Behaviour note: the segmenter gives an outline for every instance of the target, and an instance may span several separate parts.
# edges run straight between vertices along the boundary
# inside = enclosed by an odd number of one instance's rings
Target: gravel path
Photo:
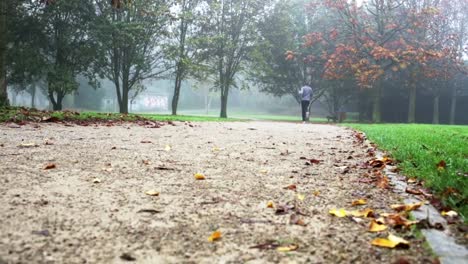
[[[368,198],[368,207],[380,212],[390,212],[389,205],[401,202],[397,194],[358,181],[365,171],[355,166],[370,159],[367,155],[368,146],[356,144],[352,131],[336,126],[264,122],[204,123],[167,125],[159,129],[150,129],[129,124],[115,127],[71,127],[55,124],[14,128],[0,124],[0,263],[118,263],[133,259],[138,263],[267,263],[335,263],[339,262],[368,263],[391,263],[404,260],[419,263],[430,260],[431,256],[423,246],[424,241],[410,233],[396,233],[412,242],[410,249],[392,249],[378,248],[369,244],[373,239],[388,235],[367,232],[369,220],[356,223],[350,219],[333,217],[327,212],[333,208],[351,208],[351,201],[361,198]],[[297,244],[297,251],[281,252],[273,248],[279,244],[285,246]],[[216,230],[222,231],[222,239],[210,243],[207,238]],[[308,165],[302,157],[321,160],[319,164]],[[207,179],[199,181],[194,179],[194,173],[203,173]],[[144,193],[149,190],[160,191],[160,196],[149,196]],[[274,249],[251,248],[267,243]],[[44,170],[45,165],[54,163],[56,168]],[[274,202],[276,208],[266,208],[269,201]],[[299,223],[303,222],[306,226],[291,224],[291,220]],[[348,166],[349,171],[343,175],[344,166]]]

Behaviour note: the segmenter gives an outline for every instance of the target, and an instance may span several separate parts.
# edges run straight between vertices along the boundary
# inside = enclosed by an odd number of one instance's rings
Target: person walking
[[[299,91],[299,95],[301,96],[301,100],[302,116],[302,120],[304,124],[307,121],[308,117],[308,111],[310,103],[312,96],[313,91],[311,87],[307,85],[304,85]]]

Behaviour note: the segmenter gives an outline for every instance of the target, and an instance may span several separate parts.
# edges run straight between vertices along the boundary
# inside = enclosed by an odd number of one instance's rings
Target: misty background
[[[81,111],[199,115],[234,117],[249,115],[279,115],[300,117],[300,98],[297,91],[305,84],[312,85],[314,92],[311,116],[339,120],[345,116],[348,121],[370,122],[468,124],[468,79],[467,75],[468,1],[410,0],[284,0],[7,0],[0,3],[0,105],[23,106],[51,110],[71,109]]]

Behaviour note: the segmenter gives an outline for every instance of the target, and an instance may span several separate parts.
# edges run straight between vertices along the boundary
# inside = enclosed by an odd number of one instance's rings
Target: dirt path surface
[[[368,207],[380,212],[390,212],[389,205],[401,202],[391,191],[358,182],[363,172],[357,164],[369,160],[366,152],[369,146],[355,144],[352,131],[336,126],[259,122],[239,123],[197,123],[192,126],[182,123],[157,129],[151,129],[130,125],[114,127],[69,127],[57,124],[14,128],[0,125],[0,263],[118,263],[133,259],[140,263],[295,263],[335,263],[339,262],[368,263],[380,262],[387,263],[404,260],[420,263],[432,256],[423,247],[423,241],[409,233],[396,233],[412,242],[410,249],[390,249],[378,248],[370,244],[373,238],[387,235],[367,232],[369,221],[365,219],[360,223],[344,218],[333,217],[327,212],[333,208],[350,208],[354,199],[368,198]],[[274,249],[250,248],[260,244],[283,245],[298,244],[297,250],[285,253]],[[210,243],[207,238],[216,230],[222,231],[222,239]],[[291,215],[295,215],[307,226],[291,225]],[[308,165],[301,157],[321,160],[319,164]],[[206,175],[206,180],[196,181],[193,175],[198,172]],[[149,196],[144,193],[153,189],[160,192],[160,196]],[[56,168],[43,170],[48,163],[56,164]],[[268,201],[273,201],[277,208],[267,208]],[[349,166],[349,171],[344,175],[342,166]],[[285,206],[285,213],[281,214],[281,206]]]

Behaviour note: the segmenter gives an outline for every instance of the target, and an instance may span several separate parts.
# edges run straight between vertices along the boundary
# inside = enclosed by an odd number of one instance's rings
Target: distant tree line
[[[300,83],[312,83],[316,88],[316,99],[322,102],[331,114],[343,111],[352,111],[359,112],[359,118],[363,121],[380,122],[384,121],[399,122],[428,122],[427,114],[431,115],[430,122],[440,123],[442,111],[444,122],[454,124],[457,118],[463,122],[468,122],[468,87],[467,76],[468,0],[445,1],[435,0],[369,0],[359,3],[354,0],[279,1],[273,11],[260,28],[265,40],[263,47],[255,56],[256,62],[252,76],[266,91],[280,96],[288,94],[295,96]],[[431,105],[426,104],[427,100],[433,101]]]
[[[64,96],[78,91],[77,76],[84,76],[92,87],[98,88],[101,79],[112,81],[121,113],[128,113],[130,97],[143,91],[145,81],[151,79],[174,79],[174,91],[172,101],[172,113],[176,116],[183,81],[190,79],[211,84],[213,90],[219,91],[221,107],[220,116],[227,117],[227,103],[231,89],[258,85],[263,92],[278,96],[292,96],[299,102],[297,89],[308,82],[315,87],[314,100],[322,103],[332,115],[345,111],[358,112],[362,121],[427,122],[426,113],[431,113],[433,123],[446,122],[455,123],[466,105],[468,92],[466,59],[467,49],[468,0],[445,1],[435,0],[368,0],[361,4],[354,0],[70,0],[2,0],[0,6],[0,106],[8,103],[7,86],[32,93],[40,86],[56,111],[62,109]],[[430,106],[424,103],[429,97],[432,102]],[[421,105],[425,114],[421,117]]]

